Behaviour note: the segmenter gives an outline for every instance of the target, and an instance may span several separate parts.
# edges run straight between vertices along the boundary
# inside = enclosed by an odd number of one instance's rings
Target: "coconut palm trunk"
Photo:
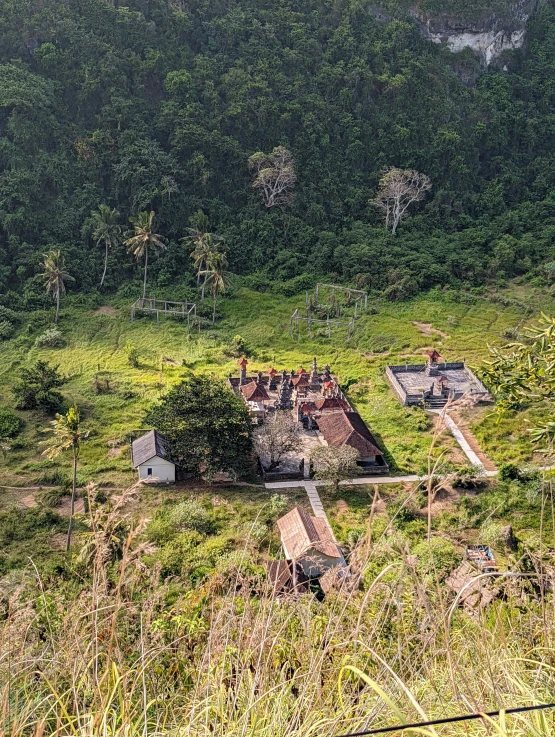
[[[214,290],[213,301],[213,310],[212,325],[216,324],[215,323],[216,313],[216,309],[218,294],[218,290],[216,289]],[[203,291],[204,289],[204,284],[203,286]]]
[[[100,284],[100,287],[102,287],[104,282],[107,270],[108,256],[109,251],[108,246],[108,241],[106,241],[105,250],[105,257],[104,268]]]
[[[77,448],[74,444],[73,451],[73,472],[72,491],[70,511],[68,531],[67,535],[66,544],[66,552],[68,552],[70,548],[72,530],[75,504],[76,492],[76,485],[77,463]]]
[[[147,273],[148,261],[148,246],[145,246],[145,256],[144,275],[143,294],[143,298],[146,298]]]
[[[60,290],[58,289],[56,293],[56,307],[55,320],[55,324],[59,323],[58,322],[60,305]]]

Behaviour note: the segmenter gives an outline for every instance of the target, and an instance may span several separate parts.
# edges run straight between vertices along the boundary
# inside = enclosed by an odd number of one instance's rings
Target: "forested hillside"
[[[122,224],[142,209],[156,211],[156,230],[168,239],[169,249],[152,264],[151,291],[170,285],[176,276],[194,280],[187,250],[179,242],[199,207],[208,214],[213,229],[226,240],[232,272],[257,275],[250,283],[261,288],[270,280],[320,274],[362,283],[401,298],[438,284],[475,284],[525,273],[555,258],[554,139],[555,10],[549,2],[531,19],[526,46],[485,71],[470,49],[457,55],[422,38],[415,22],[391,1],[382,17],[361,0],[186,0],[130,0],[126,7],[101,0],[0,0],[0,281],[4,289],[24,294],[23,308],[43,301],[42,286],[33,281],[46,249],[60,248],[80,290],[97,288],[102,268],[103,251],[94,244],[88,222],[91,211],[104,203],[119,210]],[[371,204],[383,167],[414,168],[430,177],[433,189],[394,236],[385,232],[380,212]],[[278,145],[291,149],[296,167],[295,195],[290,207],[266,209],[253,187],[247,161],[255,151],[269,152]],[[106,284],[112,290],[134,276],[133,260],[121,245],[111,254]]]

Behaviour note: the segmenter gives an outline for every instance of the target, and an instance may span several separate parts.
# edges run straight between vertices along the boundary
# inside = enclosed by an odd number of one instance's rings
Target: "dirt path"
[[[448,339],[451,337],[444,332],[434,327],[428,323],[422,323],[417,321],[413,321],[413,325],[419,329],[422,334],[429,336],[433,334],[437,334],[444,338]]]

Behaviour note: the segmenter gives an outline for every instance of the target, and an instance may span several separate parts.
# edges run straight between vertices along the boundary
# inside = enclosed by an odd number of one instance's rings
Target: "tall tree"
[[[141,211],[136,218],[130,218],[134,228],[134,235],[124,242],[129,251],[133,253],[137,261],[144,257],[144,269],[143,298],[146,297],[146,292],[148,261],[148,254],[149,248],[163,250],[166,248],[162,236],[154,232],[154,224],[155,212]]]
[[[73,470],[71,503],[69,524],[66,542],[66,553],[69,549],[73,524],[76,490],[77,466],[81,443],[88,437],[88,432],[82,430],[78,408],[74,406],[69,408],[67,414],[63,415],[57,414],[50,427],[45,431],[53,433],[48,443],[43,455],[52,460],[66,450],[72,450]]]
[[[214,252],[223,251],[221,238],[210,232],[210,227],[208,218],[202,210],[198,210],[190,219],[191,227],[187,228],[188,235],[181,240],[187,246],[192,247],[191,255],[194,265],[197,270],[197,286],[200,286],[201,276],[206,267],[207,261]],[[205,297],[206,276],[202,282],[201,299],[203,302]]]
[[[257,431],[255,438],[255,448],[263,463],[269,463],[267,470],[273,470],[284,456],[298,447],[301,432],[300,423],[296,422],[289,412],[281,411],[274,413],[273,417],[267,417],[261,428]]]
[[[296,180],[295,164],[291,152],[282,146],[277,146],[269,155],[258,151],[248,159],[248,167],[254,175],[253,187],[259,191],[267,208],[279,205],[285,205],[290,204],[293,196],[292,188]]]
[[[205,283],[208,287],[213,298],[213,309],[212,324],[215,325],[217,299],[220,293],[224,292],[227,287],[230,283],[230,273],[226,270],[227,264],[227,260],[224,254],[220,252],[213,252],[207,257],[206,270],[202,272],[205,278]]]
[[[91,216],[93,231],[93,237],[96,242],[97,246],[104,244],[105,248],[105,253],[104,268],[100,284],[102,288],[105,279],[107,268],[109,250],[114,247],[118,243],[121,236],[122,229],[119,223],[119,213],[115,208],[111,208],[104,204],[100,204],[97,210],[91,212]]]
[[[408,213],[409,206],[414,202],[423,200],[432,186],[431,181],[427,176],[415,170],[405,170],[393,167],[385,170],[380,180],[377,194],[373,201],[376,206],[385,212],[385,229],[391,229],[392,234],[396,233],[399,224]]]
[[[253,424],[244,401],[238,397],[221,381],[209,376],[194,376],[172,388],[159,404],[150,410],[144,419],[147,425],[159,429],[168,439],[171,455],[186,471],[208,478],[221,471],[240,476],[250,468]]]
[[[359,468],[356,463],[357,460],[360,456],[357,450],[347,445],[341,447],[321,446],[314,448],[311,454],[311,461],[315,470],[315,478],[321,480],[330,482],[335,492],[339,491],[339,485],[341,481],[351,478],[357,475]]]
[[[44,278],[47,293],[51,292],[56,300],[56,306],[55,323],[57,323],[59,317],[60,299],[66,292],[65,281],[76,281],[66,270],[64,258],[59,250],[56,251],[51,251],[44,255],[43,267],[45,271],[40,275]]]

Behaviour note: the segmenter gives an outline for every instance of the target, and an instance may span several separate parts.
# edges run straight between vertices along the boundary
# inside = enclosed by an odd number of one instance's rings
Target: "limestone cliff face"
[[[476,14],[471,19],[455,13],[434,13],[423,11],[414,5],[408,12],[417,22],[423,34],[433,42],[446,44],[452,52],[458,52],[468,47],[475,51],[480,57],[486,67],[504,51],[518,49],[524,45],[526,34],[526,24],[544,0],[517,0],[506,5],[501,12],[497,11],[484,12]]]

